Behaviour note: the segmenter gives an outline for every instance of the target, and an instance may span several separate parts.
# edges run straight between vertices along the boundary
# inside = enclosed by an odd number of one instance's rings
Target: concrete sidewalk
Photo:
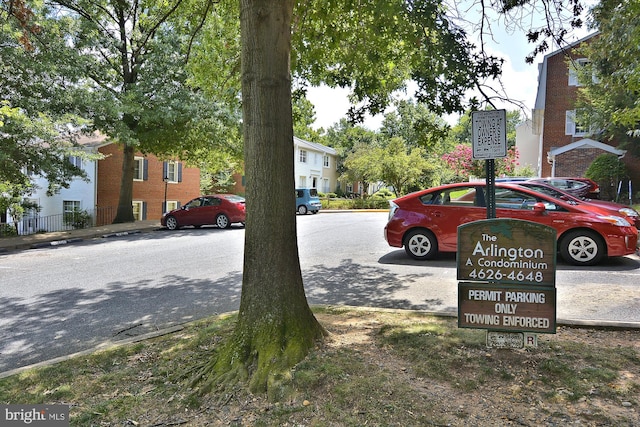
[[[161,228],[159,220],[152,220],[148,221],[137,221],[128,223],[116,224],[111,224],[102,226],[83,229],[77,229],[57,232],[41,233],[23,236],[0,238],[0,254],[14,250],[31,249],[77,242],[87,239],[103,237],[109,237],[153,231]]]

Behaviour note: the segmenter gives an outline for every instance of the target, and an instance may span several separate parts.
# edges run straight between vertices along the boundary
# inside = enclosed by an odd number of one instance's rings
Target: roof
[[[595,32],[567,45],[556,50],[544,56],[543,61],[538,64],[538,88],[534,105],[534,109],[544,109],[546,102],[547,67],[548,59],[559,54],[565,55],[568,49],[570,49],[599,34],[599,32]]]
[[[561,147],[553,148],[548,152],[548,157],[551,158],[569,151],[580,148],[594,148],[609,152],[616,155],[621,158],[626,154],[626,150],[621,150],[607,144],[587,138],[585,138]]]
[[[294,136],[294,144],[308,149],[325,153],[333,155],[337,155],[337,151],[333,148],[322,145],[322,144],[310,142]]]
[[[85,134],[79,134],[77,141],[76,141],[79,145],[90,148],[96,147],[98,148],[102,146],[110,144],[112,141],[108,140],[107,136],[101,133],[96,131],[89,135]]]

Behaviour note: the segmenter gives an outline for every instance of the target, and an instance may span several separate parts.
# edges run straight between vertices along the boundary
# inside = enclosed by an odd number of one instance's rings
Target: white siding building
[[[337,160],[337,152],[332,148],[320,144],[307,141],[294,137],[294,182],[296,188],[314,188],[323,193],[335,192],[338,187]]]

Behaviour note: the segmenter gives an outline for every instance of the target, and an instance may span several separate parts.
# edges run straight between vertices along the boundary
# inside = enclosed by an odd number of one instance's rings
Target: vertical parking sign
[[[507,157],[506,128],[506,110],[502,110],[478,111],[472,112],[472,133],[473,139],[472,150],[472,156],[474,160],[486,160]]]

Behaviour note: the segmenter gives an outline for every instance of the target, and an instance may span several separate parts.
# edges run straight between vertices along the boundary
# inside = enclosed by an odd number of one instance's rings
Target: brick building
[[[136,162],[133,187],[133,202],[134,214],[137,220],[160,219],[163,213],[176,208],[190,200],[200,195],[200,169],[186,167],[183,162],[172,160],[162,160],[150,154],[135,153]],[[108,143],[99,147],[98,151],[106,157],[98,161],[96,187],[96,203],[98,208],[117,207],[119,195],[123,158],[123,150],[119,144]]]
[[[640,184],[640,161],[624,150],[617,149],[617,141],[598,141],[589,130],[582,128],[576,120],[577,112],[574,105],[579,88],[579,84],[575,70],[588,62],[588,58],[584,58],[576,50],[582,43],[587,43],[598,34],[594,33],[564,48],[546,55],[539,67],[538,90],[532,120],[533,141],[539,148],[537,170],[540,177],[560,177],[583,176],[595,158],[604,153],[610,153],[618,156],[625,163],[634,183]]]

